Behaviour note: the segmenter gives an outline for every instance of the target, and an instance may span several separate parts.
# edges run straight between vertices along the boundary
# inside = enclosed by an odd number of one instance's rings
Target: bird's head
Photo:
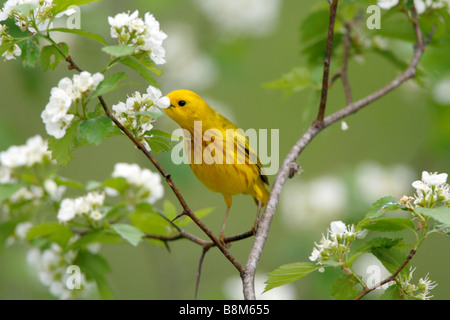
[[[164,109],[165,113],[182,127],[187,128],[192,126],[194,121],[200,121],[204,119],[212,112],[214,112],[204,100],[200,96],[193,92],[188,90],[177,90],[170,92],[167,96],[170,100],[170,107]]]

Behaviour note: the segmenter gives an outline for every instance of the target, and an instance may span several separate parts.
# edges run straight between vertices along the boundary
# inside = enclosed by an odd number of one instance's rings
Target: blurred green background
[[[430,72],[430,80],[424,88],[411,81],[347,119],[349,130],[342,131],[338,123],[321,133],[298,158],[304,172],[286,183],[258,269],[257,290],[261,291],[267,273],[285,263],[307,261],[313,247],[333,219],[353,223],[361,219],[372,202],[384,195],[413,195],[411,182],[419,179],[423,170],[448,173],[450,160],[449,139],[450,120],[449,116],[450,100],[435,98],[440,84],[442,92],[450,92],[450,67],[447,47],[426,52],[422,67]],[[171,0],[104,0],[82,8],[81,25],[84,30],[100,34],[112,44],[107,17],[127,10],[153,13],[168,36],[164,46],[167,51],[167,64],[160,67],[165,73],[157,79],[164,93],[183,88],[194,90],[244,130],[249,128],[280,129],[279,159],[280,164],[291,147],[309,126],[316,114],[316,107],[307,91],[285,97],[282,92],[263,89],[262,85],[305,63],[299,38],[300,24],[317,2],[313,0],[293,1],[263,1],[276,4],[259,28],[247,25],[224,28],[221,18],[201,9],[201,1]],[[100,251],[109,263],[112,271],[106,276],[117,299],[193,299],[201,247],[182,240],[170,243],[171,253],[163,247],[142,243],[138,246],[105,244]],[[13,144],[23,144],[27,138],[36,134],[47,136],[40,115],[48,100],[50,90],[64,76],[72,74],[63,62],[54,72],[45,73],[39,68],[23,68],[19,60],[0,63],[1,84],[0,151]],[[97,147],[91,146],[74,151],[74,158],[61,174],[81,181],[102,180],[109,176],[116,162],[135,162],[156,171],[125,137],[115,136]],[[14,245],[5,249],[0,257],[0,299],[43,299],[52,298],[25,261],[27,250],[26,246]],[[192,209],[215,208],[203,221],[214,231],[219,231],[226,207],[221,195],[212,193],[197,181],[187,165],[176,166],[171,163],[170,153],[155,156],[171,175]],[[432,292],[437,299],[449,299],[450,239],[433,234],[422,246],[412,261],[416,282],[427,273],[438,285]],[[241,297],[239,276],[233,266],[216,250],[210,250],[205,257],[199,292],[199,299],[236,299]],[[360,62],[350,62],[349,73],[354,99],[358,99],[379,88],[399,73],[391,64],[378,56],[369,54]],[[328,299],[330,286],[337,271],[328,271],[323,274],[315,273],[288,286],[264,294],[261,298]],[[96,42],[65,34],[63,40],[69,43],[73,59],[84,69],[93,73],[98,71],[106,64],[108,57]],[[228,235],[244,232],[251,228],[256,212],[254,201],[247,196],[235,196],[226,229]],[[123,100],[134,91],[144,91],[147,86],[140,78],[127,71],[130,77],[141,84],[134,87],[124,87],[105,98],[109,106]],[[328,114],[346,104],[341,84],[338,80],[329,95]],[[245,263],[253,239],[233,243],[230,249],[241,263]],[[178,126],[164,116],[155,123],[156,128],[170,132]],[[246,12],[244,6],[236,9],[236,21]],[[165,184],[166,197],[177,204],[169,188]],[[205,238],[193,225],[188,231]],[[446,69],[438,62],[447,56]],[[96,298],[95,292],[87,297]]]

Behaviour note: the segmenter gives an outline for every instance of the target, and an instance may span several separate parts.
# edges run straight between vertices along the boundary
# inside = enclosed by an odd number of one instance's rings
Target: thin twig
[[[328,31],[327,45],[326,50],[324,62],[323,78],[322,85],[321,97],[318,115],[315,121],[315,125],[319,127],[323,124],[323,120],[324,118],[328,92],[328,86],[331,57],[334,33],[334,29],[338,0],[333,0],[330,6],[330,15]]]
[[[406,70],[392,81],[382,88],[377,91],[358,101],[352,103],[324,119],[321,126],[316,125],[317,120],[313,123],[292,148],[287,155],[274,181],[266,207],[260,220],[257,232],[244,269],[241,273],[243,288],[244,298],[250,300],[255,300],[254,281],[257,266],[262,253],[263,248],[267,239],[270,227],[283,186],[289,176],[291,167],[301,153],[318,134],[327,127],[348,116],[360,110],[398,87],[403,83],[408,80],[415,77],[418,64],[423,54],[425,48],[431,39],[435,31],[435,26],[424,41],[417,20],[417,12],[413,11],[415,22],[414,26],[417,39],[412,59]]]
[[[353,299],[355,300],[359,300],[366,295],[376,289],[384,285],[385,284],[396,280],[398,274],[400,273],[413,257],[416,253],[416,249],[412,249],[407,257],[400,267],[392,274],[387,278],[381,281],[377,284],[370,288],[366,287]]]
[[[217,239],[211,230],[209,230],[206,226],[191,210],[182,196],[179,190],[174,183],[171,177],[163,168],[140,141],[120,123],[110,111],[108,106],[101,95],[98,98],[105,113],[114,123],[134,144],[138,149],[142,151],[145,155],[152,163],[164,178],[171,188],[178,200],[184,211],[183,212],[190,217],[221,251],[224,255],[235,267],[240,272],[242,271],[243,267],[231,254],[224,245],[224,244]],[[69,69],[75,69],[80,72],[84,71],[76,64],[70,56],[65,59],[69,64]]]

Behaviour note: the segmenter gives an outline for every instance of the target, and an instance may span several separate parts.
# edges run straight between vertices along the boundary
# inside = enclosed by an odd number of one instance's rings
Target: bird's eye
[[[180,100],[178,103],[179,106],[185,106],[186,105],[186,101],[184,100]]]

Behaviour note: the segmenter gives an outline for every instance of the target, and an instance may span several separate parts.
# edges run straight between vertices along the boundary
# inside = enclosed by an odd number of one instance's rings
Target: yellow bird
[[[221,193],[224,198],[227,208],[220,233],[220,240],[224,240],[224,230],[229,211],[232,203],[232,195],[247,194],[253,197],[258,206],[255,228],[259,217],[261,207],[267,204],[269,193],[267,187],[268,181],[260,161],[255,152],[251,147],[242,130],[212,108],[197,94],[188,90],[176,90],[169,93],[170,107],[164,109],[165,113],[179,125],[184,131],[185,139],[185,150],[189,160],[190,167],[197,178],[211,191]]]

